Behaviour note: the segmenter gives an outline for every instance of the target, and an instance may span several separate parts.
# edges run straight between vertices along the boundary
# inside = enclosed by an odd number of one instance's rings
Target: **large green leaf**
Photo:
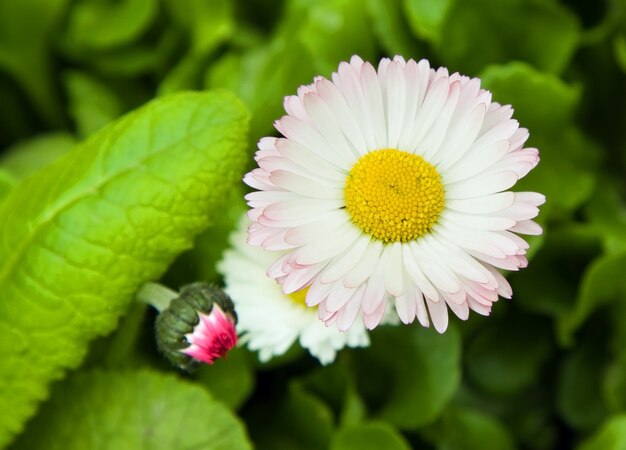
[[[238,100],[232,95],[216,92],[178,94],[155,101],[113,123],[77,146],[74,150],[12,190],[0,207],[0,324],[0,410],[12,412],[0,417],[0,445],[5,444],[35,410],[37,401],[47,397],[47,383],[62,376],[66,368],[79,365],[89,340],[112,329],[140,283],[157,278],[179,252],[191,246],[194,236],[207,226],[211,217],[218,214],[228,191],[240,178],[245,156],[247,114]]]
[[[57,386],[50,401],[44,405],[40,413],[28,427],[26,433],[16,442],[15,449],[42,450],[137,450],[246,450],[251,448],[242,425],[225,406],[215,400],[203,389],[172,376],[146,370],[113,372],[99,371],[76,374]]]

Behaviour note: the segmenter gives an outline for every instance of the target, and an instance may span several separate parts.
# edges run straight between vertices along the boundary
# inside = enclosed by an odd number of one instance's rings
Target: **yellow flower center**
[[[428,233],[436,222],[444,205],[444,190],[439,174],[435,168],[418,155],[395,149],[382,149],[368,153],[359,159],[349,172],[345,186],[345,202],[352,221],[366,233],[385,243],[412,241]]]
[[[308,306],[306,303],[306,295],[308,291],[308,287],[305,288],[300,290],[287,295],[287,296],[293,303],[303,307],[308,308]]]

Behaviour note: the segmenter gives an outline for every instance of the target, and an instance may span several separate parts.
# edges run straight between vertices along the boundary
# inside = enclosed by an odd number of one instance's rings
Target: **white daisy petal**
[[[323,184],[318,180],[311,178],[297,175],[291,172],[283,170],[276,170],[270,174],[270,180],[277,186],[289,191],[297,193],[306,197],[326,199],[342,199],[343,192],[341,188]]]
[[[470,310],[486,316],[500,296],[510,298],[513,290],[499,270],[518,270],[526,266],[529,244],[517,234],[541,234],[541,227],[534,221],[546,197],[535,192],[516,192],[509,190],[539,162],[539,151],[523,147],[530,133],[513,118],[513,108],[493,102],[490,92],[481,88],[480,80],[450,72],[445,68],[432,69],[427,61],[383,58],[376,67],[355,55],[327,79],[319,77],[284,100],[286,114],[274,124],[283,137],[261,138],[255,158],[259,166],[244,177],[244,181],[259,192],[246,195],[250,208],[249,244],[282,254],[268,265],[267,274],[283,285],[285,293],[306,289],[306,304],[317,307],[319,319],[333,331],[374,328],[382,321],[390,301],[403,324],[417,321],[426,328],[432,323],[439,333],[448,327],[448,308],[461,320],[467,320]],[[333,360],[335,351],[349,342],[367,343],[362,333],[347,340],[324,340],[321,333],[308,330],[275,333],[287,342],[298,340],[323,362]],[[270,335],[250,341],[266,358],[283,350]],[[256,260],[240,264],[246,271],[229,276],[232,282],[244,281]],[[240,292],[250,296],[255,290],[245,286]],[[243,252],[237,243],[232,251]],[[264,308],[256,304],[255,314]]]
[[[401,321],[406,324],[413,322],[416,317],[417,304],[414,297],[412,292],[396,297],[396,311]]]
[[[374,241],[369,243],[368,247],[358,263],[344,278],[344,285],[347,287],[355,287],[361,285],[374,271],[378,263],[383,247],[382,243],[379,241]]]
[[[448,315],[446,303],[442,301],[435,302],[427,297],[425,297],[426,302],[432,323],[437,332],[444,333],[447,328],[448,324]]]
[[[387,305],[387,301],[382,301],[379,305],[375,311],[370,314],[363,313],[363,320],[366,328],[370,330],[375,328],[381,321],[385,313]]]
[[[358,262],[364,254],[369,244],[368,240],[364,239],[357,239],[355,243],[341,256],[333,260],[320,276],[320,281],[323,283],[330,283],[345,277],[350,271],[356,267]]]

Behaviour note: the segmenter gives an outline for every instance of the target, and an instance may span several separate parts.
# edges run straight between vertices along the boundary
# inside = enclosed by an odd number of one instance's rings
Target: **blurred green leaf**
[[[613,254],[607,254],[593,260],[585,271],[582,278],[574,309],[569,314],[562,316],[558,323],[559,327],[559,335],[562,342],[568,343],[572,340],[573,334],[576,330],[587,318],[596,309],[610,302],[626,300],[626,279],[623,275],[626,264],[626,250]]]
[[[259,401],[254,407],[252,415],[247,422],[255,447],[259,450],[312,450],[328,448],[334,426],[332,413],[328,407],[315,396],[309,393],[297,384],[293,383],[288,388],[286,395],[279,404],[268,406]]]
[[[217,47],[231,37],[236,29],[234,13],[234,3],[230,0],[215,0],[208,2],[201,0],[187,1],[184,8],[180,8],[180,2],[171,0],[164,2],[179,28],[189,35],[190,43],[189,49],[174,68],[162,80],[159,87],[159,95],[162,95],[185,89],[198,88],[201,84],[203,72],[206,68],[208,57]]]
[[[240,347],[231,350],[226,357],[216,360],[213,365],[203,365],[198,371],[196,375],[198,382],[207,387],[214,397],[230,407],[232,409],[237,409],[249,396],[252,392],[255,381],[250,356],[247,351]]]
[[[605,179],[600,181],[593,195],[585,206],[584,212],[594,232],[602,239],[604,248],[607,253],[617,253],[626,249],[626,205],[624,204],[617,191],[616,183],[612,183]]]
[[[614,51],[616,60],[623,72],[626,72],[626,37],[624,34],[620,34],[615,37],[613,42],[614,44]]]
[[[410,450],[411,447],[403,436],[391,426],[384,422],[370,422],[343,428],[335,433],[329,450],[378,450],[382,449],[389,450]]]
[[[321,399],[331,408],[335,416],[339,418],[339,422],[341,426],[348,426],[361,423],[367,413],[366,407],[357,390],[355,382],[348,370],[348,368],[341,362],[319,368],[313,371],[306,376],[297,380],[300,386]]]
[[[420,55],[423,54],[422,44],[415,39],[408,28],[405,18],[404,5],[404,0],[366,0],[365,4],[368,10],[371,20],[373,28],[377,38],[389,57],[396,55],[402,55],[407,59],[409,58],[420,59]]]
[[[19,1],[0,1],[0,67],[9,72],[27,93],[44,119],[50,124],[55,125],[62,123],[60,109],[56,92],[53,83],[51,61],[51,45],[55,31],[65,12],[69,0],[23,0]]]
[[[576,447],[579,450],[622,450],[626,449],[626,415],[617,415],[610,418],[595,434],[580,445]]]
[[[407,14],[408,21],[412,30],[417,36],[433,43],[438,44],[442,38],[442,30],[445,21],[456,0],[442,0],[438,1],[422,0],[404,0],[404,8]]]
[[[580,346],[567,355],[560,371],[557,386],[557,408],[564,420],[575,429],[588,430],[596,426],[605,419],[609,412],[603,396],[602,385],[606,363],[606,355],[602,348],[603,339],[585,339]]]
[[[284,95],[295,95],[298,86],[312,83],[314,75],[328,76],[336,70],[340,61],[348,60],[354,53],[368,59],[374,57],[374,38],[370,30],[371,26],[367,12],[360,0],[294,0],[287,3],[284,18],[267,43],[250,48],[241,53],[228,53],[208,70],[205,85],[210,88],[220,87],[232,90],[240,96],[252,112],[251,136],[254,141],[271,132],[273,122],[285,113],[282,106]]]
[[[0,224],[0,354],[3,363],[0,372],[0,410],[13,412],[0,418],[0,446],[8,442],[47,394],[47,383],[61,377],[67,368],[77,366],[83,358],[89,340],[112,330],[139,284],[159,277],[178,253],[191,246],[192,240],[219,212],[229,190],[240,178],[245,156],[246,111],[233,95],[213,92],[204,94],[189,93],[171,96],[151,103],[113,123],[77,146],[69,153],[12,190],[0,206],[0,215],[5,218]]]
[[[442,336],[431,329],[424,329],[418,326],[406,327],[386,327],[376,330],[372,337],[371,349],[353,351],[353,373],[360,391],[365,400],[373,411],[376,418],[385,420],[403,429],[416,428],[430,423],[437,419],[457,389],[460,379],[461,337],[457,329],[453,324]]]
[[[278,37],[268,45],[254,48],[242,55],[229,53],[210,67],[206,80],[206,87],[211,88],[216,87],[230,89],[239,95],[252,112],[251,137],[255,142],[261,137],[271,132],[273,122],[284,114],[282,103],[285,95],[295,94],[296,90],[299,85],[311,82],[315,72],[308,57],[297,59],[292,57],[284,59],[284,55],[304,55],[306,51],[297,40],[284,40]]]
[[[554,134],[560,133],[565,126],[570,125],[581,96],[581,86],[568,85],[555,76],[541,72],[525,63],[519,62],[511,62],[506,64],[489,66],[480,75],[483,85],[493,93],[493,100],[502,104],[512,104],[515,110],[514,118],[520,121],[521,125],[528,128],[531,133]]]
[[[17,180],[23,179],[40,169],[51,163],[70,151],[77,143],[75,137],[65,132],[58,132],[38,136],[16,144],[8,149],[0,158],[0,166],[8,172]]]
[[[518,392],[530,386],[538,381],[541,367],[550,355],[551,345],[551,335],[549,330],[541,326],[539,322],[535,323],[532,328],[528,327],[528,323],[532,318],[520,316],[514,318],[510,317],[488,325],[479,331],[478,335],[469,342],[465,357],[467,373],[474,384],[480,387],[483,391],[500,396],[507,396]]]
[[[514,289],[514,303],[531,312],[546,315],[557,318],[566,316],[574,309],[578,286],[583,273],[589,261],[597,256],[601,250],[599,238],[593,229],[586,225],[569,223],[559,227],[553,227],[547,235],[544,245],[528,267],[518,272],[511,273],[509,279]]]
[[[177,0],[165,0],[164,3],[176,26],[189,35],[190,43],[190,52],[196,54],[204,54],[210,52],[220,43],[231,36],[236,30],[234,11],[234,2],[230,0],[213,0],[209,2],[202,0],[187,0],[183,6]]]
[[[487,450],[512,450],[516,448],[513,438],[504,426],[492,417],[482,412],[468,409],[452,408],[444,414],[435,434],[436,448],[440,450],[472,450],[476,449]]]
[[[464,0],[454,2],[441,29],[441,37],[436,48],[443,61],[455,70],[469,74],[476,74],[489,64],[515,60],[525,61],[541,70],[558,74],[567,66],[577,47],[580,35],[580,27],[576,16],[558,2],[538,0]]]
[[[75,3],[70,11],[66,32],[64,39],[68,44],[82,52],[97,51],[103,51],[129,44],[139,38],[148,28],[156,17],[158,10],[157,0],[80,0]]]
[[[123,106],[121,101],[113,91],[105,84],[93,77],[83,72],[69,71],[64,74],[64,81],[68,92],[69,102],[68,109],[75,123],[78,136],[85,137],[97,131],[121,115],[123,111]]]
[[[298,39],[312,59],[317,75],[330,76],[331,72],[336,71],[339,62],[348,60],[353,55],[358,54],[364,59],[370,59],[374,57],[375,44],[374,37],[371,31],[372,26],[366,8],[361,0],[294,0],[287,3],[286,19],[278,32],[285,39]],[[286,57],[302,63],[302,55],[287,53]]]
[[[243,425],[220,403],[216,401],[203,389],[172,376],[146,370],[111,372],[102,371],[78,373],[56,387],[52,397],[13,448],[33,450],[105,450],[109,449],[122,450],[164,450],[181,449],[226,450],[251,449]]]

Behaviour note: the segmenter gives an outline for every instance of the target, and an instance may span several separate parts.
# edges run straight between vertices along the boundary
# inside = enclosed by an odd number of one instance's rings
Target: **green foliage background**
[[[105,0],[0,0],[0,447],[16,449],[365,449],[621,449],[626,447],[626,153],[626,3],[622,0]],[[282,114],[282,98],[319,74],[327,76],[354,53],[371,61],[398,54],[481,78],[497,102],[514,104],[516,117],[531,133],[529,145],[539,147],[542,161],[518,189],[543,192],[548,200],[539,218],[546,234],[533,240],[530,267],[510,276],[515,298],[497,303],[492,317],[455,321],[443,336],[417,326],[381,327],[372,333],[371,348],[342,351],[334,364],[324,368],[299,348],[264,366],[244,349],[235,349],[228,358],[189,376],[175,371],[157,354],[152,335],[154,311],[131,301],[140,283],[161,277],[172,288],[201,279],[220,282],[215,267],[241,209],[242,177],[259,138],[273,133],[272,122]]]

